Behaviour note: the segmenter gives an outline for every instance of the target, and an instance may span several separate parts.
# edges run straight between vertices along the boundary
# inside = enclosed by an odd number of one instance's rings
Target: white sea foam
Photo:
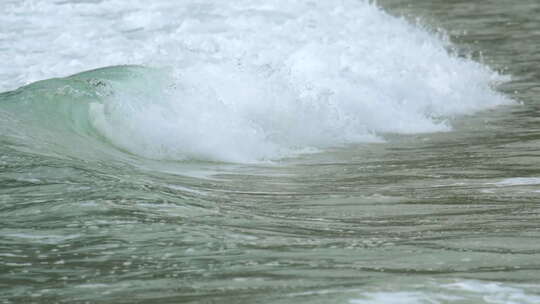
[[[448,284],[438,284],[434,283],[429,286],[432,291],[416,290],[414,289],[425,289],[425,285],[419,285],[409,291],[379,291],[363,293],[360,297],[349,301],[350,304],[373,304],[377,303],[408,304],[427,304],[460,303],[511,304],[527,304],[540,303],[540,296],[529,291],[532,290],[537,290],[538,286],[520,285],[508,285],[501,283],[470,280],[463,280]]]
[[[349,301],[350,304],[383,304],[387,303],[398,304],[431,304],[450,303],[456,300],[462,300],[463,298],[459,297],[443,296],[445,295],[427,293],[423,292],[408,292],[404,291],[402,292],[381,292],[365,293],[362,299],[354,299]]]
[[[294,1],[276,0],[206,1],[130,0],[78,2],[25,0],[1,2],[0,7],[3,13],[0,29],[0,61],[11,63],[0,73],[0,89],[10,89],[35,80],[64,75],[104,66],[132,64],[167,68],[166,76],[135,81],[124,85],[132,88],[122,94],[123,86],[116,86],[117,93],[105,103],[93,103],[90,114],[95,127],[118,146],[148,157],[177,159],[192,158],[246,162],[277,158],[295,153],[348,143],[380,140],[377,134],[386,132],[407,133],[446,131],[452,128],[444,120],[449,116],[469,113],[509,101],[490,88],[504,78],[482,64],[448,54],[446,40],[422,28],[387,14],[367,1]]]
[[[505,179],[499,182],[493,183],[492,182],[493,185],[502,186],[511,186],[532,185],[540,185],[540,177],[519,177],[515,178],[511,178]]]

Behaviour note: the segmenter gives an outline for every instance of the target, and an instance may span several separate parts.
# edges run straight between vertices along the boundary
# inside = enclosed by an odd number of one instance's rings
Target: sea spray
[[[450,116],[470,113],[510,101],[492,89],[505,78],[483,65],[448,53],[447,41],[425,29],[389,15],[368,1],[343,1],[318,3],[307,1],[277,1],[240,1],[233,3],[193,2],[172,3],[160,1],[150,4],[141,1],[129,2],[117,2],[50,4],[28,1],[19,6],[11,5],[8,10],[8,25],[16,25],[22,8],[30,9],[36,22],[29,24],[32,30],[47,37],[56,24],[39,29],[39,18],[54,20],[44,13],[73,20],[73,25],[55,39],[52,48],[58,47],[56,52],[39,53],[40,45],[28,37],[13,37],[16,47],[30,46],[36,49],[33,55],[15,60],[16,64],[1,81],[4,87],[39,78],[65,74],[95,67],[119,64],[136,64],[154,68],[142,69],[119,79],[96,80],[110,92],[88,102],[88,119],[94,129],[116,147],[148,158],[181,160],[188,159],[241,162],[254,162],[277,159],[303,152],[350,143],[380,141],[383,133],[413,133],[447,131],[452,128],[446,120]],[[87,22],[106,12],[115,17],[98,22]]]

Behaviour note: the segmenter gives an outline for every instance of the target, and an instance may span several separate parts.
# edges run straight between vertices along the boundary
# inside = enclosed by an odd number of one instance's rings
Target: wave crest
[[[120,58],[139,58],[138,63],[159,69],[112,68],[128,70],[127,76],[106,78],[107,91],[88,103],[89,122],[94,129],[115,145],[136,154],[159,159],[198,159],[240,162],[256,162],[347,143],[379,141],[382,133],[412,133],[446,131],[452,129],[445,119],[454,115],[466,114],[511,101],[491,88],[505,78],[482,64],[448,53],[448,41],[423,28],[387,14],[367,1],[346,1],[317,3],[309,1],[285,1],[276,0],[263,3],[256,1],[241,1],[233,3],[188,2],[173,5],[153,5],[144,9],[135,4],[133,10],[110,29],[125,38],[104,50],[96,50],[96,54],[106,51]],[[141,28],[153,32],[129,32],[126,27]],[[125,47],[133,41],[137,42],[133,49]],[[98,93],[105,89],[95,87]],[[171,18],[176,13],[180,18]]]

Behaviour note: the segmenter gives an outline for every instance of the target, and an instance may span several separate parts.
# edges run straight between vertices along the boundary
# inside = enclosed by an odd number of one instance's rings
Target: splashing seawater
[[[278,158],[327,147],[356,142],[380,141],[380,133],[410,133],[444,131],[451,129],[445,118],[510,102],[491,88],[505,78],[481,64],[448,53],[448,42],[439,35],[389,15],[367,1],[349,1],[317,3],[306,1],[240,1],[233,4],[207,2],[157,3],[129,2],[133,10],[126,11],[121,4],[109,2],[49,4],[29,1],[22,5],[6,5],[8,26],[2,30],[14,41],[14,49],[0,54],[8,57],[22,47],[33,49],[35,55],[23,57],[15,55],[15,63],[0,81],[4,88],[38,78],[54,76],[99,66],[132,63],[162,68],[149,70],[120,67],[129,75],[118,79],[100,79],[98,74],[93,80],[98,86],[72,89],[67,103],[78,104],[80,96],[95,95],[93,99],[86,98],[89,126],[116,146],[142,156],[159,159],[195,159],[240,162],[251,162]],[[41,53],[39,39],[51,39],[59,25],[51,22],[67,15],[74,22]],[[32,22],[28,25],[34,35],[16,35],[7,33],[30,13]],[[70,85],[56,82],[49,89],[67,92]],[[37,103],[56,102],[49,100],[41,94],[34,97]],[[115,18],[100,18],[106,12]],[[71,80],[86,76],[74,75]],[[99,17],[100,22],[88,22]],[[80,89],[97,90],[90,93]]]

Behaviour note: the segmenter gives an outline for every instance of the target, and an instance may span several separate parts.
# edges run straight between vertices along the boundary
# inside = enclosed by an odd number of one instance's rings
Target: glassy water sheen
[[[0,63],[0,228],[0,303],[540,303],[540,23],[539,1],[380,0],[376,5],[365,1],[235,1],[230,4],[214,1],[67,1],[9,0],[0,2]]]

